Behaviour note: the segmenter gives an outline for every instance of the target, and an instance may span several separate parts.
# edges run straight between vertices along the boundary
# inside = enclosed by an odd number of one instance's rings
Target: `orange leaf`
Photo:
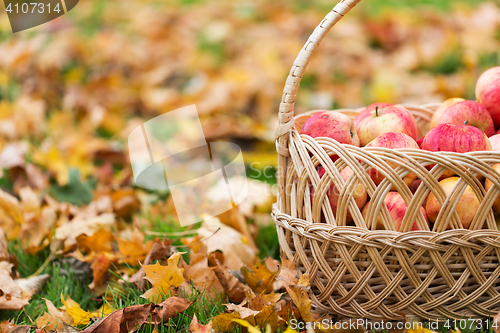
[[[188,330],[189,333],[207,333],[212,332],[212,322],[210,321],[207,325],[203,325],[199,323],[197,319],[196,314],[194,314],[193,319],[191,322],[189,327]]]
[[[184,281],[183,274],[183,269],[180,269],[178,266],[182,253],[175,253],[168,259],[167,266],[162,266],[158,263],[151,265],[143,266],[146,274],[146,279],[152,283],[153,287],[140,296],[154,302],[155,300],[160,299],[167,295],[171,291],[172,287],[177,287]]]

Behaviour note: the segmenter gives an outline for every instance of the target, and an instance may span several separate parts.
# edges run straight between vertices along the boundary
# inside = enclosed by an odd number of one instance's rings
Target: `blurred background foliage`
[[[132,129],[148,119],[186,105],[196,104],[207,140],[233,140],[242,147],[250,176],[273,183],[275,179],[261,172],[267,165],[275,166],[274,133],[277,126],[277,111],[286,76],[295,57],[310,33],[334,4],[330,1],[200,0],[177,0],[173,1],[143,0],[117,1],[85,0],[67,14],[51,22],[24,32],[12,34],[5,11],[0,11],[0,149],[18,152],[0,158],[0,167],[9,172],[0,180],[0,187],[15,192],[24,184],[10,168],[28,161],[46,175],[30,186],[39,190],[48,188],[53,197],[75,203],[89,203],[94,190],[106,176],[106,183],[128,184],[131,174],[125,142]],[[312,109],[356,108],[375,102],[404,103],[431,103],[458,96],[474,99],[473,87],[478,76],[484,69],[500,64],[500,1],[428,0],[424,1],[394,0],[364,0],[333,29],[314,56],[303,78],[296,103],[297,114]]]
[[[54,227],[64,227],[78,212],[91,218],[103,212],[114,213],[112,227],[120,231],[107,242],[116,245],[115,241],[147,229],[166,233],[179,231],[172,202],[167,193],[151,193],[134,187],[127,151],[127,138],[133,129],[155,116],[191,104],[197,105],[207,140],[232,140],[243,148],[249,177],[275,184],[274,169],[277,161],[273,134],[277,126],[277,112],[285,80],[293,61],[309,35],[336,2],[323,0],[168,0],[82,0],[71,12],[51,22],[24,32],[12,34],[4,8],[0,7],[0,188],[20,199],[25,215],[23,223],[11,218],[0,208],[0,224],[10,242],[10,250],[28,267],[20,270],[23,276],[38,269],[48,256]],[[296,103],[297,114],[313,109],[357,108],[375,102],[426,104],[454,97],[474,98],[474,85],[480,73],[490,67],[500,65],[500,0],[364,0],[332,30],[314,56],[303,78]],[[269,215],[271,200],[256,193],[248,199],[252,208],[237,217],[248,223],[248,234],[258,241],[260,255],[278,257],[279,249],[274,224]],[[84,306],[92,300],[88,288],[75,289],[70,282],[53,279],[54,295],[71,290]],[[104,275],[119,258],[115,247],[110,246],[115,257],[100,271]],[[33,306],[32,316],[40,315],[42,300],[38,298]],[[44,272],[57,277],[61,268],[49,265]],[[41,211],[55,210],[57,219],[44,217]],[[56,204],[47,199],[38,200],[45,196],[74,205]],[[228,216],[224,223],[234,227],[236,219]],[[153,239],[148,233],[141,241],[134,244]],[[28,322],[21,314],[15,322]],[[83,260],[92,264],[102,257]],[[261,184],[268,195],[272,191]],[[46,288],[43,295],[50,296]]]

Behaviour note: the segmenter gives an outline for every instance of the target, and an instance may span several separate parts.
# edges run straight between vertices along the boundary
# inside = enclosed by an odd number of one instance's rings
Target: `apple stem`
[[[464,123],[464,125],[468,125],[469,121],[467,120],[465,120]]]
[[[379,115],[378,110],[379,110],[378,106],[375,106],[375,113],[377,118]]]

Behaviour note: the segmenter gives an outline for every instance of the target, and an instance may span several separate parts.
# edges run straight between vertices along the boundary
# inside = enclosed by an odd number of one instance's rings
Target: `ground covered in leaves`
[[[297,276],[293,262],[279,259],[279,244],[269,212],[274,196],[276,158],[273,140],[277,122],[276,113],[287,72],[306,38],[334,4],[329,1],[228,1],[85,0],[64,17],[29,31],[11,35],[4,9],[0,11],[0,332],[135,332],[189,332],[260,330],[294,332],[287,324],[291,318],[311,322],[320,321],[320,314],[311,313],[308,275]],[[485,69],[500,64],[500,5],[493,1],[429,1],[423,2],[370,0],[362,3],[339,24],[324,41],[303,78],[297,102],[297,113],[316,108],[358,107],[377,101],[393,103],[431,103],[458,96],[473,98],[474,79]],[[196,104],[207,140],[231,140],[242,146],[252,192],[241,205],[219,216],[186,228],[180,228],[169,191],[146,191],[134,186],[126,144],[129,133],[143,122],[158,115],[191,104]]]

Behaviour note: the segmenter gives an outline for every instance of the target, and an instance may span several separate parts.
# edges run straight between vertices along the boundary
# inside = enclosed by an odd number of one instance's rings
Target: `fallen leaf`
[[[193,303],[183,298],[174,296],[170,297],[156,307],[152,313],[152,319],[153,323],[162,324],[168,323],[168,320],[175,317],[181,312],[187,309],[187,308]]]
[[[0,332],[3,333],[10,333],[16,326],[14,322],[14,319],[9,320],[11,321],[4,321],[0,322]]]
[[[250,317],[253,319],[253,317],[259,313],[259,311],[255,311],[241,304],[237,305],[238,304],[223,304],[228,308],[226,309],[234,311],[239,314],[239,318],[244,319],[246,319]]]
[[[118,250],[121,256],[122,256],[121,261],[127,264],[136,265],[140,262],[144,260],[150,251],[155,241],[151,241],[144,244],[144,235],[138,230],[134,230],[132,234],[132,240],[126,240],[122,238],[118,238]]]
[[[261,332],[260,328],[253,326],[248,322],[242,319],[233,319],[233,321],[247,328],[249,333],[261,333]]]
[[[236,207],[233,208],[226,211],[218,216],[219,220],[224,224],[236,230],[246,237],[250,246],[254,249],[258,249],[254,242],[252,237],[248,229],[248,225],[245,218]]]
[[[3,217],[0,223],[0,227],[2,227],[6,233],[7,239],[13,239],[17,237],[17,232],[14,231],[24,222],[22,211],[19,201],[13,196],[2,190],[0,190],[0,207],[3,212]]]
[[[277,274],[270,271],[267,267],[264,261],[260,261],[253,265],[251,269],[250,269],[245,266],[240,269],[245,279],[246,284],[256,293],[269,293],[273,291],[273,282]]]
[[[217,266],[213,268],[214,271],[223,288],[225,293],[230,301],[237,304],[241,303],[251,291],[250,288],[242,283],[226,269],[217,262]]]
[[[10,255],[9,255],[7,243],[3,229],[0,228],[0,261],[4,261],[8,262],[10,258]]]
[[[95,314],[86,311],[82,309],[79,304],[71,299],[69,295],[64,299],[61,293],[61,300],[64,305],[66,311],[73,320],[73,325],[77,326],[82,325],[87,325],[94,316],[95,318]],[[68,325],[70,323],[65,321]]]
[[[211,218],[204,221],[201,227],[197,230],[199,235],[204,239],[207,247],[207,252],[210,253],[219,250],[223,252],[224,256],[224,264],[227,268],[236,270],[241,268],[245,264],[252,261],[257,251],[250,246],[248,238],[232,228],[222,224],[218,218]]]
[[[81,331],[81,333],[132,333],[138,330],[147,320],[150,317],[154,304],[148,303],[149,304],[138,305],[134,305],[115,311],[102,320]]]
[[[141,297],[145,298],[151,301],[165,297],[171,291],[172,287],[177,287],[184,281],[183,274],[183,269],[180,269],[178,266],[182,253],[175,253],[167,260],[167,266],[163,266],[158,263],[151,265],[143,266],[145,271],[146,279],[154,286],[144,293]]]
[[[76,238],[84,233],[88,236],[92,236],[96,232],[102,229],[108,229],[114,224],[115,220],[114,214],[110,213],[105,213],[98,216],[86,219],[80,218],[76,218],[69,222],[64,224],[56,229],[56,234],[55,236],[57,240],[64,240],[69,237]]]
[[[73,324],[73,319],[71,315],[68,312],[57,309],[50,300],[46,299],[44,299],[47,307],[48,313],[51,317],[60,320],[65,323],[69,325]],[[38,326],[40,328],[44,326]]]
[[[152,303],[141,305],[133,305],[113,312],[108,316],[102,320],[85,329],[80,333],[133,333],[140,329],[142,325],[146,323],[155,324],[162,324],[167,323],[169,319],[173,318],[189,307],[193,303],[179,297],[172,297],[157,305]]]
[[[96,291],[97,295],[104,291],[99,289],[99,287],[103,286],[107,278],[111,265],[116,261],[116,257],[112,254],[108,252],[102,252],[94,257],[91,261],[91,268],[93,272],[93,280],[89,287],[92,291]]]
[[[151,265],[155,261],[165,259],[167,259],[171,249],[171,241],[166,238],[162,241],[164,242],[157,241],[154,243],[151,249],[144,262],[143,266],[141,266],[140,270],[133,275],[129,280],[130,283],[134,283],[142,290],[144,289],[147,282],[144,278],[145,275],[144,266]]]
[[[224,290],[215,273],[213,268],[208,266],[208,261],[207,257],[203,255],[198,254],[191,258],[190,264],[184,269],[184,278],[191,283],[198,291],[203,292],[208,296],[213,299],[219,297]]]
[[[62,330],[63,326],[63,320],[54,316],[53,316],[46,312],[44,312],[44,314],[36,319],[36,326],[40,329],[42,329],[52,331],[58,330],[58,331]]]
[[[212,321],[205,325],[200,324],[197,319],[196,314],[194,314],[191,322],[188,329],[188,333],[207,333],[212,332]]]
[[[112,252],[112,242],[114,241],[114,237],[110,230],[106,229],[101,229],[90,236],[83,234],[79,235],[76,239],[80,250],[85,253],[96,252]]]
[[[234,321],[232,320],[240,318],[238,313],[237,312],[225,313],[227,312],[220,314],[212,318],[212,323],[213,329],[217,332],[228,332],[232,330],[234,326]]]
[[[13,264],[9,263],[5,261],[0,261],[0,291],[2,292],[2,296],[0,298],[0,310],[14,310],[18,311],[28,304],[31,297],[31,293],[24,292],[18,284],[12,279],[11,274]]]
[[[278,318],[273,305],[268,305],[259,312],[254,318],[254,322],[255,326],[261,327],[270,326],[272,332],[276,332],[278,330],[278,326],[281,326],[285,324],[285,320]]]
[[[291,285],[299,283],[298,282],[296,266],[295,262],[288,260],[284,258],[281,258],[281,264],[280,271],[278,276],[278,280],[282,281],[288,285]]]

